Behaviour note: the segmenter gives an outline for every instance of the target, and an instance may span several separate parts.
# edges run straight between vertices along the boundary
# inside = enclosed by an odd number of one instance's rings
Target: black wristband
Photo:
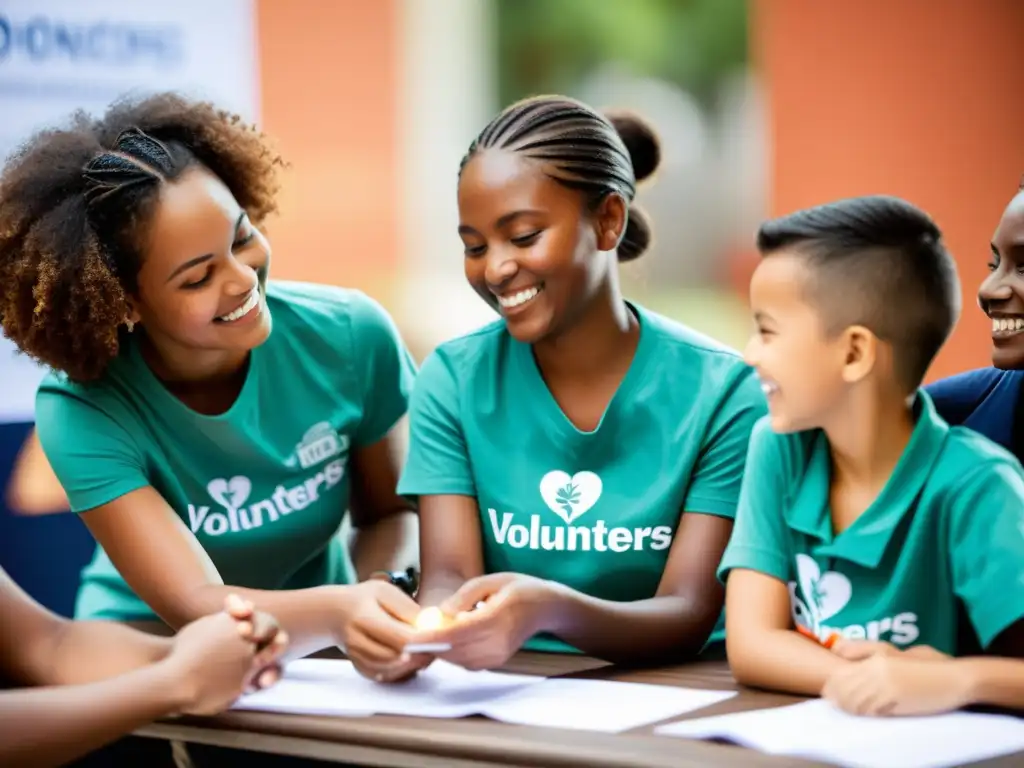
[[[386,580],[393,585],[400,589],[409,596],[414,597],[417,593],[419,584],[418,573],[415,568],[411,567],[403,571],[376,571],[370,575],[369,579],[377,579]]]

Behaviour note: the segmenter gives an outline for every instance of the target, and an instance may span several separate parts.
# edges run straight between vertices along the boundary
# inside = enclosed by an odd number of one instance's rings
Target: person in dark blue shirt
[[[1021,402],[1022,384],[1024,380],[1024,184],[1003,213],[991,243],[990,273],[980,286],[978,297],[980,307],[991,320],[993,349],[992,354],[993,366],[961,373],[935,382],[926,387],[940,415],[952,425],[962,425],[977,431],[1021,458],[1024,454],[1024,409]]]

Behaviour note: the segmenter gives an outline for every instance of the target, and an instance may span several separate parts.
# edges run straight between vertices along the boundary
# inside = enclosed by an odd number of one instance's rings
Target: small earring
[[[135,324],[131,319],[127,319],[126,322],[128,332],[131,333],[133,332]]]

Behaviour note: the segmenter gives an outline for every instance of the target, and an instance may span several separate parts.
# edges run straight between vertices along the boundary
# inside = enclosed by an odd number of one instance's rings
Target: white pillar
[[[470,143],[496,110],[496,40],[492,0],[402,0],[399,105],[399,186],[402,191],[401,275],[396,312],[408,341],[418,352],[425,353],[442,341],[468,331],[497,317],[471,290],[464,279],[462,245],[457,233],[458,219],[456,192],[458,165]]]

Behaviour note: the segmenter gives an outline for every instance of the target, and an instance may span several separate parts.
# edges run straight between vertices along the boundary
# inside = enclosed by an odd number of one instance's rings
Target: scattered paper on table
[[[557,679],[492,672],[472,672],[439,660],[407,683],[383,684],[362,677],[347,660],[303,659],[286,665],[283,679],[270,688],[242,697],[232,709],[313,715],[352,717],[387,714],[453,719],[477,714],[514,724],[611,732],[620,732],[702,708],[736,695],[728,691],[710,691],[663,686],[590,680]]]
[[[947,768],[1024,750],[1024,720],[1013,716],[958,712],[927,717],[859,717],[842,712],[827,701],[817,699],[793,705],[691,720],[661,726],[655,729],[657,734],[698,739],[723,739],[768,753],[830,762],[848,768]]]
[[[278,713],[344,717],[367,717],[376,714],[371,710],[360,708],[359,702],[339,696],[338,691],[318,681],[285,678],[270,688],[244,696],[235,703],[232,709],[243,711],[262,711]]]
[[[352,716],[371,714],[394,714],[441,718],[457,718],[480,713],[483,706],[497,697],[519,689],[541,683],[544,677],[505,674],[484,671],[472,672],[442,661],[437,661],[406,683],[383,684],[363,678],[348,661],[321,659],[300,659],[286,665],[283,678],[274,686],[243,697],[233,706],[237,710],[256,710],[297,714]]]
[[[522,689],[489,703],[484,714],[506,723],[608,732],[621,732],[707,707],[736,695],[733,691],[713,691],[656,685],[564,678],[551,678],[538,685]]]

